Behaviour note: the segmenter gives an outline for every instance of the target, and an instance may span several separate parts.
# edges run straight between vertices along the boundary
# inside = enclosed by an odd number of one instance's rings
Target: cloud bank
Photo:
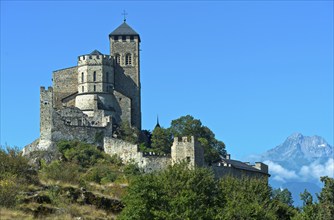
[[[314,162],[308,165],[305,165],[300,168],[300,170],[291,170],[287,168],[286,168],[279,164],[269,160],[263,162],[269,166],[269,172],[274,180],[279,181],[283,183],[290,181],[307,181],[316,182],[320,184],[320,177],[323,176],[328,176],[332,178],[334,178],[334,159],[330,158],[326,162],[322,164],[317,161]]]

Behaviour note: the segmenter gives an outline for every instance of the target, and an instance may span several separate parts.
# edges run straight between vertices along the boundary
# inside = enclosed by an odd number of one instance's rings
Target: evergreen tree
[[[153,150],[153,151],[161,153],[170,153],[171,149],[172,141],[172,137],[168,129],[165,129],[161,127],[157,127],[153,130],[151,138],[151,146]]]

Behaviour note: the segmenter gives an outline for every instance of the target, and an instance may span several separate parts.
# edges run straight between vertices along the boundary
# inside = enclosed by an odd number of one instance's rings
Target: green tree
[[[186,164],[179,164],[158,173],[145,174],[139,176],[132,181],[128,189],[128,193],[124,199],[126,205],[121,214],[120,219],[171,219],[175,220],[192,219],[213,219],[218,213],[218,208],[219,200],[217,199],[219,194],[216,182],[212,173],[205,169],[201,169],[189,170]]]
[[[323,186],[322,190],[318,196],[319,204],[319,217],[322,219],[333,219],[334,217],[334,179],[327,176],[320,178],[321,182],[325,183],[324,184],[324,188]]]
[[[270,199],[271,190],[267,183],[267,179],[258,179],[245,177],[241,178],[229,177],[225,177],[220,180],[220,193],[224,195],[224,199],[226,202],[223,211],[218,218],[225,219],[275,219],[277,214],[272,202]]]
[[[217,140],[214,133],[207,127],[202,125],[201,121],[189,115],[183,116],[178,119],[172,121],[171,124],[170,130],[173,136],[176,137],[191,136],[195,136],[201,144],[204,150],[204,158],[206,163],[210,164],[218,160],[219,160],[220,156],[225,156],[226,152],[225,148],[225,144],[221,141]]]
[[[291,207],[293,206],[293,201],[291,192],[287,189],[286,188],[284,189],[276,189],[272,191],[272,198],[275,200],[277,200],[285,204],[286,204]]]
[[[117,138],[118,138],[133,144],[138,144],[139,140],[140,132],[137,128],[133,127],[127,122],[123,121],[118,128],[117,127],[115,134],[116,132]]]
[[[169,130],[161,127],[157,127],[153,130],[151,138],[151,145],[152,149],[156,152],[163,153],[170,153],[172,142],[172,137]]]

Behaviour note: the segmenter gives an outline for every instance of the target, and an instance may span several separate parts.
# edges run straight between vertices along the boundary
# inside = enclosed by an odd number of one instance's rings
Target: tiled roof
[[[91,52],[90,55],[104,55],[102,53],[97,50],[95,50]]]
[[[110,36],[123,35],[135,36],[139,36],[139,34],[135,31],[125,22],[123,23],[112,32],[108,35]]]

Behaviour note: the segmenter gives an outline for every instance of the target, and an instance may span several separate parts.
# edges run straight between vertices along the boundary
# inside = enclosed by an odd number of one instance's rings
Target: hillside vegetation
[[[309,219],[334,219],[334,179],[327,177],[320,178],[325,185],[318,196],[318,202],[314,202],[311,194],[306,191],[300,195],[305,205],[299,209],[292,206],[293,202],[289,190],[271,189],[266,179],[244,178],[238,179],[228,176],[217,180],[209,168],[203,168],[189,169],[186,162],[174,165],[158,172],[150,173],[142,173],[135,163],[124,165],[119,157],[107,155],[99,147],[76,141],[62,141],[57,144],[57,150],[52,153],[53,160],[46,160],[49,156],[47,151],[34,152],[34,157],[30,158],[23,157],[18,148],[0,148],[0,219],[127,219],[168,219],[172,220],[197,219],[241,219],[292,219],[296,220]],[[173,136],[188,136],[195,134],[203,146],[207,163],[214,162],[218,156],[226,154],[224,143],[215,139],[213,132],[191,116],[185,116],[171,122],[171,127],[166,129],[157,126],[152,133],[148,131],[140,132],[132,130],[129,126],[123,125],[118,129],[118,137],[140,145],[141,150],[164,152],[169,149],[163,147],[171,141]]]

